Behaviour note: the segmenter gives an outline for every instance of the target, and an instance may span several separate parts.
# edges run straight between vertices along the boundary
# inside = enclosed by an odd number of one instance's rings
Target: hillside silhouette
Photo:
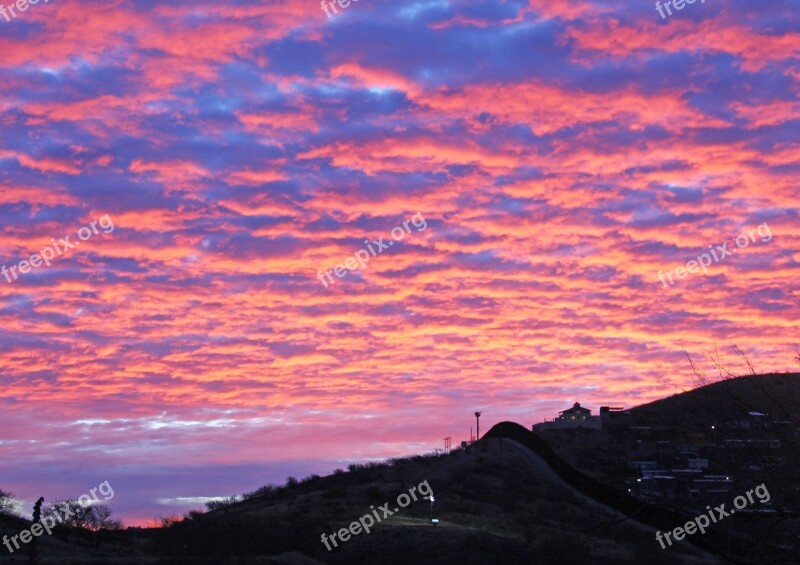
[[[538,433],[511,421],[497,424],[477,442],[446,455],[416,456],[350,467],[349,471],[288,481],[283,487],[265,486],[245,495],[244,500],[215,505],[213,511],[192,513],[167,527],[88,532],[63,529],[39,541],[40,562],[109,563],[538,563],[664,563],[785,562],[796,548],[782,546],[797,533],[796,474],[789,476],[798,435],[795,420],[800,404],[800,373],[729,379],[638,407],[605,431],[580,430]],[[697,502],[647,500],[626,488],[625,446],[632,431],[658,430],[672,437],[690,437],[713,426],[731,432],[780,436],[782,458],[770,451],[770,464],[750,478],[743,469],[754,466],[742,453],[731,459],[710,457],[714,465],[730,465],[729,471],[743,481],[742,488],[756,480],[767,482],[773,495],[769,513],[745,515],[718,523],[704,535],[694,535],[663,550],[655,540],[655,531],[669,531],[695,516]],[[387,502],[395,508],[398,496],[424,481],[433,489],[435,503],[421,498],[376,524],[368,535],[362,532],[328,551],[320,536],[336,532]],[[752,411],[778,422],[765,428],[736,429],[728,427]],[[0,535],[15,533],[30,523],[13,517],[0,517]],[[747,545],[763,528],[766,542],[757,556]],[[731,484],[732,493],[739,494],[739,483]]]

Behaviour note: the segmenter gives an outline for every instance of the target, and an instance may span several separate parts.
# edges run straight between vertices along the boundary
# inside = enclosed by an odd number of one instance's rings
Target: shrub
[[[239,501],[239,497],[235,496],[233,496],[218,500],[210,501],[206,503],[206,508],[210,511],[218,510],[230,506]]]
[[[243,499],[247,499],[267,497],[273,494],[277,491],[277,487],[273,485],[265,485],[253,491],[242,495]]]
[[[165,528],[169,528],[176,524],[180,523],[183,519],[181,517],[173,515],[174,516],[160,517],[156,519],[160,527]]]
[[[321,478],[318,474],[313,474],[301,480],[300,483],[303,484],[310,483],[315,481]]]

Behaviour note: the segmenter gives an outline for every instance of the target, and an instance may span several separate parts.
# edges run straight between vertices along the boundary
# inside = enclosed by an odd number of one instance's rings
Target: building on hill
[[[623,420],[630,415],[630,412],[622,407],[600,406],[600,415],[601,425],[604,427],[613,422],[619,420]]]
[[[591,416],[591,410],[583,407],[576,401],[572,407],[559,412],[558,418],[533,425],[531,430],[538,431],[548,429],[600,429],[601,425],[600,416]]]
[[[772,422],[768,414],[756,411],[748,411],[748,412],[735,419],[721,425],[721,427],[743,430],[755,428],[763,429],[771,427]]]
[[[709,467],[709,460],[706,458],[688,458],[687,461],[689,469],[693,469],[697,470],[708,469]]]
[[[591,410],[581,407],[579,402],[575,402],[573,407],[560,412],[559,420],[580,421],[585,421],[591,419]]]

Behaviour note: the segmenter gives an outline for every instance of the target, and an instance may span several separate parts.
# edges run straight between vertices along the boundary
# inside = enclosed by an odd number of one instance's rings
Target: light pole
[[[432,495],[431,493],[430,497],[425,497],[426,499],[429,498],[430,500],[431,505],[430,508],[430,517],[432,522],[433,520],[433,507],[435,500],[433,493]]]
[[[479,431],[479,419],[481,415],[481,411],[476,411],[474,414],[476,418],[476,442],[478,441],[480,436]]]

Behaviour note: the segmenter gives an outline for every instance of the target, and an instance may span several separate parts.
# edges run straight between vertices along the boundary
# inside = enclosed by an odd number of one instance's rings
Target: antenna
[[[476,411],[474,414],[476,418],[476,441],[478,441],[480,436],[479,431],[479,419],[481,415],[481,411]]]

